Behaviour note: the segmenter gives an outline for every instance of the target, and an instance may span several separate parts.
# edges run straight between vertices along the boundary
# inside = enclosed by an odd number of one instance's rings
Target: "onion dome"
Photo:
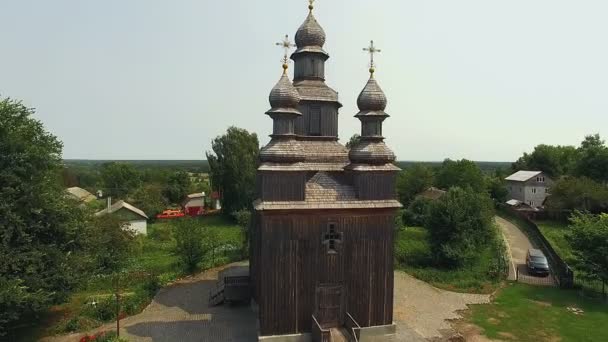
[[[373,73],[366,85],[359,95],[357,100],[357,104],[360,111],[362,111],[357,115],[363,115],[369,112],[383,112],[387,105],[387,99],[384,93],[374,78],[373,79]]]
[[[352,147],[349,153],[349,158],[352,163],[375,164],[384,164],[393,162],[395,159],[395,155],[386,145],[383,141],[369,140],[365,139],[358,144]]]
[[[269,101],[272,109],[283,108],[296,108],[299,103],[300,99],[300,95],[296,89],[293,85],[286,73],[283,74],[275,86],[274,86],[269,95]]]
[[[295,36],[295,41],[298,48],[299,49],[312,46],[317,47],[323,47],[326,39],[325,33],[323,29],[319,24],[314,16],[311,11],[304,22],[299,28]]]

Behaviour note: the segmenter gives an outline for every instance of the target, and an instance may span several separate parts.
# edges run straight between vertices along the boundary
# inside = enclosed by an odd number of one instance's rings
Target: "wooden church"
[[[324,31],[315,18],[311,1],[309,14],[295,35],[296,50],[291,56],[295,66],[293,82],[288,77],[286,57],[283,74],[269,96],[271,109],[266,112],[274,122],[271,141],[261,149],[257,180],[257,198],[255,202],[251,236],[250,274],[254,303],[258,313],[260,340],[301,341],[337,341],[341,338],[361,341],[388,340],[395,332],[393,321],[393,259],[394,219],[401,204],[396,200],[395,179],[399,168],[393,165],[395,155],[383,142],[382,123],[389,116],[384,112],[388,101],[374,78],[373,54],[378,51],[372,44],[368,50],[372,56],[369,80],[356,101],[360,111],[354,116],[361,121],[361,140],[349,150],[338,142],[338,111],[342,106],[338,99],[338,93],[325,83],[325,63],[330,56],[323,48],[326,38]],[[290,47],[288,39],[281,45]]]

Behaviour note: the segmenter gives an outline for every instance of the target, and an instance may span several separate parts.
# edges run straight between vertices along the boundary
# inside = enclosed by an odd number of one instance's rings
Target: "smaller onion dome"
[[[357,100],[357,104],[360,111],[363,112],[375,111],[378,112],[384,111],[387,105],[387,99],[384,93],[374,78],[371,76],[366,85],[359,95]]]
[[[270,92],[269,97],[269,101],[272,109],[285,108],[296,108],[300,101],[300,96],[298,92],[289,79],[286,73],[283,73],[280,79]]]
[[[314,46],[317,47],[323,47],[326,39],[325,33],[323,29],[319,24],[314,16],[311,11],[304,22],[299,28],[295,36],[295,41],[298,48],[300,49],[304,47]]]

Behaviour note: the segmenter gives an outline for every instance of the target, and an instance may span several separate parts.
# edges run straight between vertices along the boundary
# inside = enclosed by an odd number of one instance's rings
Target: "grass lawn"
[[[545,237],[551,244],[555,250],[565,262],[572,264],[573,256],[572,249],[565,236],[569,230],[567,224],[562,222],[556,221],[537,221],[535,222]]]
[[[37,324],[33,327],[24,327],[23,332],[17,340],[27,341],[36,340],[42,336],[88,330],[112,320],[113,310],[92,312],[90,303],[94,301],[98,303],[98,308],[104,303],[110,303],[113,296],[112,281],[109,277],[99,276],[90,279],[78,290],[72,294],[67,302],[53,307],[38,320],[34,320]],[[153,275],[158,285],[162,286],[186,275],[179,263],[179,259],[173,252],[175,245],[175,241],[172,236],[172,231],[176,220],[166,220],[148,224],[148,236],[137,236],[135,250],[127,266],[127,272],[140,272]],[[205,216],[197,218],[202,226],[207,228],[206,232],[211,236],[215,246],[214,253],[209,253],[200,265],[200,269],[204,269],[238,260],[242,244],[241,229],[232,222],[219,216]],[[127,314],[136,314],[148,305],[154,293],[147,290],[150,277],[129,279],[124,285],[123,294],[125,299],[124,310]]]
[[[492,276],[493,261],[497,253],[494,246],[488,246],[481,254],[477,261],[468,267],[453,269],[438,268],[432,265],[432,257],[427,237],[427,229],[419,227],[406,227],[398,232],[396,236],[395,249],[396,267],[412,275],[437,287],[459,292],[490,293],[499,287],[500,281]]]
[[[549,287],[537,287],[523,284],[511,283],[506,287],[500,290],[492,304],[472,305],[468,321],[482,328],[485,335],[494,339],[525,341],[608,341],[608,305],[599,301],[585,298],[580,296],[578,291],[561,289]],[[582,309],[583,313],[578,315],[568,311],[568,307]]]

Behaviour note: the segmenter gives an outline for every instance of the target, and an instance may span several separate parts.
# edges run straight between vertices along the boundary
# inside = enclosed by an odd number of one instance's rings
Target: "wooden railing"
[[[315,342],[331,342],[331,333],[329,329],[323,329],[314,315],[312,317],[313,322],[312,331],[312,341]]]
[[[360,338],[360,333],[361,327],[351,315],[347,312],[345,321],[344,325],[353,338],[354,342],[358,342]]]

